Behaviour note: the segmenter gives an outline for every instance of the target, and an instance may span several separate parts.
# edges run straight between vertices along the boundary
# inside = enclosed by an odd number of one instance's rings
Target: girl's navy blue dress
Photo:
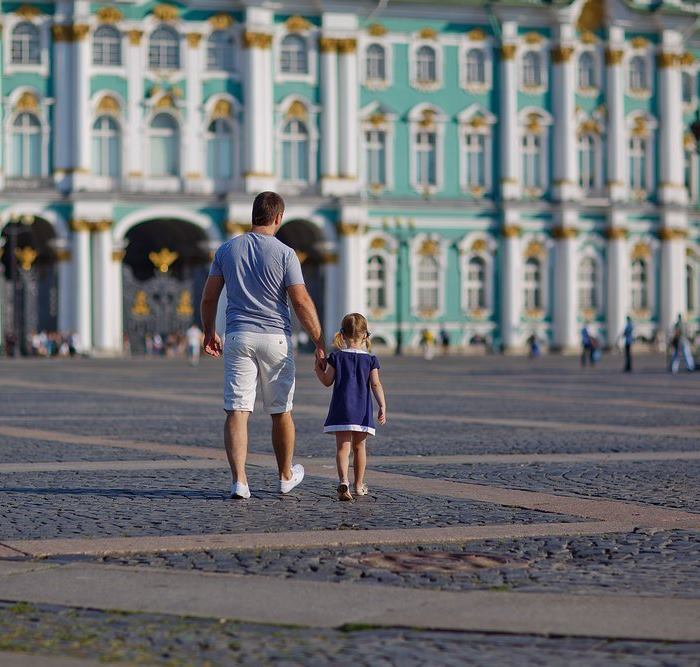
[[[363,350],[355,349],[342,349],[329,355],[328,362],[335,370],[333,392],[327,418],[324,425],[324,432],[353,431],[375,434],[372,397],[370,387],[370,371],[381,368],[377,357]]]

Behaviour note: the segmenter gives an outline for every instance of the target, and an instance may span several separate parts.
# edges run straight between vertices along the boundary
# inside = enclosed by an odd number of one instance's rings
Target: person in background
[[[421,336],[421,345],[423,349],[423,353],[424,359],[428,360],[432,360],[434,356],[434,350],[435,338],[433,332],[427,329],[423,329]]]
[[[584,325],[581,331],[581,340],[582,350],[580,359],[582,368],[586,366],[587,360],[593,367],[595,364],[595,360],[594,353],[595,349],[593,341],[588,329],[588,325]]]
[[[686,332],[685,325],[680,314],[679,314],[673,329],[671,339],[672,358],[671,361],[671,371],[674,375],[678,372],[680,365],[681,357],[683,358],[687,371],[691,372],[695,370],[695,366]]]
[[[197,366],[199,362],[203,334],[199,327],[193,322],[186,332],[187,346],[187,355],[188,361],[191,366]]]
[[[626,324],[622,334],[624,345],[625,364],[623,373],[624,372],[628,373],[632,371],[632,347],[634,340],[634,327],[630,316],[627,316],[626,320]]]
[[[534,331],[529,337],[527,341],[529,348],[529,359],[538,359],[541,355],[541,350],[538,338]]]
[[[447,356],[449,352],[451,341],[449,333],[443,324],[441,328],[439,333],[442,350],[442,355]]]

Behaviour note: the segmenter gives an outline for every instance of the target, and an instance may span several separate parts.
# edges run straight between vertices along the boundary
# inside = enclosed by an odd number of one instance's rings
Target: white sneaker
[[[240,499],[249,499],[251,496],[249,486],[245,484],[239,482],[231,483],[230,496],[231,498]]]
[[[289,480],[280,479],[280,492],[284,494],[288,493],[301,483],[304,477],[305,473],[304,467],[300,464],[296,464],[292,466],[292,478]]]

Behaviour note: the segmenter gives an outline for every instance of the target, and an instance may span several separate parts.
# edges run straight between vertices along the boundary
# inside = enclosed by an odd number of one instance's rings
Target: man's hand
[[[203,346],[205,353],[213,357],[220,357],[222,353],[222,343],[221,339],[217,333],[213,332],[214,333],[205,333]]]
[[[378,421],[380,425],[385,425],[387,420],[386,415],[386,409],[382,406],[380,406],[378,410]]]
[[[315,352],[315,362],[318,367],[324,372],[327,366],[327,362],[325,348],[317,346]]]

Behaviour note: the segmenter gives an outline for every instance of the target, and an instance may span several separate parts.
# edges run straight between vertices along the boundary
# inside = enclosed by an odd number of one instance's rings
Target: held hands
[[[384,406],[380,406],[378,410],[378,421],[380,425],[382,425],[386,424],[387,420],[386,413],[386,409]]]
[[[222,344],[221,339],[216,332],[209,334],[205,334],[203,346],[205,353],[213,357],[219,357],[222,353]]]
[[[320,347],[316,347],[315,354],[315,366],[321,370],[321,371],[325,372],[327,365],[327,361],[326,356],[325,349]]]

